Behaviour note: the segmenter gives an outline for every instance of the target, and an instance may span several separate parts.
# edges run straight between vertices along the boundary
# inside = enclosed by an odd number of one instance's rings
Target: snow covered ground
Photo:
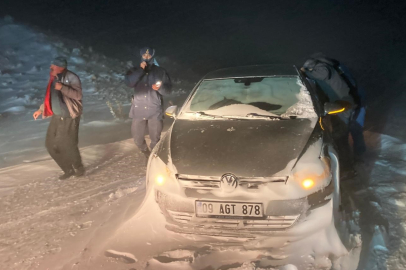
[[[132,216],[143,197],[143,186],[144,168],[139,168],[140,158],[135,152],[131,139],[118,143],[82,148],[82,155],[88,171],[87,177],[64,182],[56,181],[59,170],[52,160],[48,159],[32,164],[26,164],[8,167],[1,170],[1,197],[0,248],[2,256],[0,264],[0,269],[54,269],[72,257],[78,252],[83,252],[83,248],[91,238],[104,237],[114,231],[114,227]],[[38,265],[47,257],[64,252],[64,257],[47,268]],[[98,231],[94,228],[102,229],[103,234],[97,236]]]
[[[354,179],[343,183],[343,221],[337,224],[327,223],[326,228],[302,239],[292,236],[256,240],[219,237],[200,237],[169,232],[164,228],[162,216],[145,188],[145,169],[143,157],[139,155],[129,135],[129,123],[125,116],[128,111],[128,93],[120,81],[128,64],[102,56],[71,41],[48,36],[9,21],[0,20],[0,219],[0,269],[226,269],[230,270],[279,269],[289,270],[300,269],[406,269],[406,263],[406,166],[406,138],[395,138],[388,135],[369,132],[365,133],[369,150],[366,161],[358,166],[359,175]],[[84,113],[80,129],[81,151],[88,174],[83,178],[58,181],[59,169],[46,153],[43,145],[48,120],[32,120],[32,114],[42,101],[48,77],[48,69],[51,58],[61,54],[68,58],[69,67],[82,78],[84,93]],[[405,95],[401,95],[389,114],[387,128],[401,128],[399,117],[404,116]],[[181,90],[168,99],[176,101],[182,100]],[[397,87],[404,88],[406,82],[400,81]],[[114,110],[110,111],[108,100]]]

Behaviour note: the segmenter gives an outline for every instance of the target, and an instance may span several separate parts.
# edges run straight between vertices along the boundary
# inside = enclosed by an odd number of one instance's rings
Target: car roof
[[[218,79],[231,78],[252,77],[275,76],[293,76],[291,75],[297,76],[298,74],[294,66],[293,65],[279,64],[274,64],[272,65],[259,65],[243,66],[227,68],[216,70],[211,72],[206,75],[203,79]]]

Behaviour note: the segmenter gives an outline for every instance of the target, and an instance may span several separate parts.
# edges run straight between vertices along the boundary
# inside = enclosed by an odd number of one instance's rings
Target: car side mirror
[[[350,102],[339,100],[338,101],[332,102],[326,102],[324,105],[324,111],[327,116],[327,114],[331,115],[338,114],[343,112],[347,110],[352,107]]]
[[[177,114],[177,106],[175,105],[176,106],[171,106],[166,109],[165,114],[166,115],[172,118],[176,118]]]

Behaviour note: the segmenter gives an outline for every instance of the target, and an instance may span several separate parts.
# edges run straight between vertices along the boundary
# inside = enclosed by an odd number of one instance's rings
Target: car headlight
[[[158,186],[164,186],[168,184],[175,176],[173,170],[171,170],[169,166],[162,161],[158,156],[153,156],[155,157],[151,157],[150,164],[149,168],[148,169],[147,178],[149,183],[154,184]]]
[[[315,183],[313,179],[311,178],[307,178],[303,180],[301,184],[304,189],[309,189],[314,186],[314,182]]]
[[[161,186],[162,185],[165,183],[165,177],[161,175],[157,175],[155,178],[155,180],[156,184]]]
[[[328,186],[331,180],[330,160],[326,157],[316,159],[310,163],[301,163],[299,162],[292,173],[295,181],[299,184],[302,189],[307,190],[316,190]]]

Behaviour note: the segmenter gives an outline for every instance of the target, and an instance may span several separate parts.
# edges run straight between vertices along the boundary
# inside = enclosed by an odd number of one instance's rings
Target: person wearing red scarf
[[[41,108],[32,114],[35,120],[42,114],[42,118],[51,118],[46,137],[46,149],[64,173],[58,178],[62,180],[74,176],[78,177],[84,175],[85,172],[78,147],[78,133],[80,117],[82,110],[82,92],[80,79],[77,75],[67,69],[67,62],[65,58],[61,57],[57,57],[52,62],[50,68],[50,75],[43,104],[39,107]]]

